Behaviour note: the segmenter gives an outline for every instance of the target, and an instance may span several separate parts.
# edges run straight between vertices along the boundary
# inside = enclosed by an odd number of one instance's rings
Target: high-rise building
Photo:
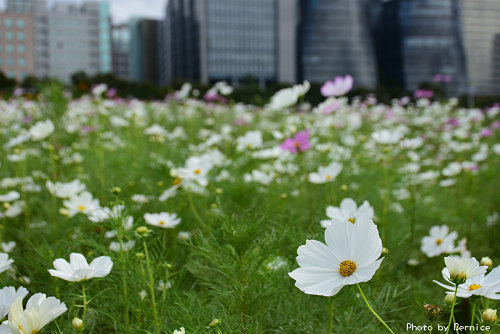
[[[35,66],[34,59],[34,47],[32,21],[32,16],[28,14],[10,12],[0,13],[0,69],[7,77],[22,80],[28,75],[34,75]]]
[[[72,74],[79,71],[84,71],[90,75],[111,72],[111,44],[109,3],[102,1],[88,1],[79,6],[67,3],[57,3],[49,10],[46,0],[7,0],[6,13],[20,13],[31,16],[30,28],[32,29],[34,57],[34,74],[39,77],[53,76],[65,81],[69,81]]]
[[[401,23],[399,17],[400,5],[400,1],[396,0],[373,0],[370,4],[370,24],[373,38],[378,77],[378,83],[387,88],[394,88],[397,90],[404,90],[403,62],[401,28]]]
[[[169,0],[166,9],[166,18],[163,24],[163,31],[161,35],[160,41],[162,45],[160,49],[164,51],[160,63],[161,76],[160,80],[162,84],[170,83],[173,79],[188,80],[201,80],[201,72],[200,47],[201,46],[199,22],[200,0]]]
[[[460,7],[457,0],[401,0],[400,20],[402,28],[405,85],[408,90],[417,90],[421,83],[433,81],[434,76],[439,74],[451,76],[451,80],[447,89],[449,93],[458,94],[464,92],[466,79],[465,55],[462,43],[462,35],[460,23]]]
[[[129,21],[130,39],[130,79],[135,81],[148,82],[159,84],[160,80],[159,59],[158,61],[160,47],[158,34],[161,26],[160,21],[150,19],[134,18]]]
[[[461,0],[462,14],[461,21],[468,74],[468,91],[475,95],[500,95],[500,52],[499,48],[500,22],[500,1],[496,0],[484,0],[480,1],[468,0]]]
[[[369,30],[366,0],[301,0],[300,45],[300,67],[301,77],[310,81],[320,83],[332,79],[336,76],[353,75],[356,87],[374,88],[377,83],[377,77],[372,38]]]
[[[126,80],[130,80],[130,57],[131,47],[130,30],[128,24],[113,25],[111,29],[112,41],[112,71],[115,76],[122,79]]]
[[[35,75],[39,77],[46,77],[50,75],[49,66],[49,44],[47,8],[47,0],[7,0],[6,8],[6,12],[29,14],[32,20],[33,40],[35,71]]]
[[[109,5],[104,2],[85,2],[82,6],[66,3],[56,3],[48,15],[50,59],[50,75],[67,82],[75,72],[83,71],[89,75],[111,72],[111,48],[109,18]]]
[[[290,0],[170,0],[167,6],[167,14],[163,31],[167,36],[162,38],[163,43],[168,45],[162,72],[167,82],[173,79],[197,79],[206,82],[226,80],[236,84],[247,77],[254,77],[263,85],[269,81],[281,80],[290,82],[296,80],[296,40],[295,36],[296,24],[296,1]]]

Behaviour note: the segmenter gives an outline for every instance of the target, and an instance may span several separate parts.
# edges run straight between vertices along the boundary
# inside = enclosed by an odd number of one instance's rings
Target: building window
[[[13,53],[14,51],[14,46],[10,44],[7,44],[6,47],[6,52],[9,53]]]
[[[12,32],[6,32],[5,35],[6,35],[6,39],[8,40],[12,40],[14,35]]]
[[[25,27],[25,23],[24,19],[18,19],[17,21],[17,25],[20,29],[21,28]]]
[[[13,23],[11,18],[7,18],[6,20],[5,18],[5,26],[8,27],[12,27]]]
[[[25,33],[21,32],[20,31],[17,35],[18,40],[23,41],[24,41],[26,37]]]
[[[27,73],[26,72],[22,71],[21,73],[20,71],[20,76],[23,81],[26,77],[27,75]]]
[[[24,67],[26,66],[26,60],[23,58],[19,58],[18,61],[19,66]]]
[[[7,58],[7,65],[10,66],[14,66],[14,59],[12,58]]]
[[[26,49],[27,48],[23,45],[19,45],[18,47],[18,51],[20,54],[24,54]]]
[[[15,73],[13,71],[9,71],[7,74],[7,77],[11,79],[15,77]]]

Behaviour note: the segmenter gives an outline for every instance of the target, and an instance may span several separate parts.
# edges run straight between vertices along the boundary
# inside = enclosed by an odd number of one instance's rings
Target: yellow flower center
[[[346,219],[353,224],[355,223],[356,219],[354,216],[353,218],[352,218]]]
[[[441,239],[437,239],[436,241],[436,245],[438,245],[442,244],[443,240]]]
[[[300,148],[300,144],[297,140],[294,144],[294,146],[298,148],[299,146]]]
[[[165,221],[162,220],[158,223],[163,226],[164,224],[165,226]]]
[[[201,173],[201,169],[195,169],[194,172],[194,174],[199,175]]]
[[[471,291],[481,288],[482,286],[478,284],[472,284],[467,288]]]
[[[85,211],[85,206],[81,205],[77,208],[81,211]]]
[[[331,175],[327,175],[326,178],[326,180],[331,180],[332,178],[332,176]]]
[[[4,209],[8,210],[10,208],[10,204],[8,203],[3,203],[3,205]]]
[[[174,180],[173,184],[176,185],[180,184],[181,182],[181,180],[182,179],[178,178]]]
[[[355,272],[356,268],[356,263],[350,260],[346,260],[342,262],[341,262],[339,266],[339,271],[338,269],[339,274],[345,277],[352,275]]]

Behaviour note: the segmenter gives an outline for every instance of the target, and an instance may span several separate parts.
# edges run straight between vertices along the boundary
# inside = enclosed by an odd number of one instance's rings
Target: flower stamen
[[[471,291],[476,290],[482,287],[480,284],[472,284],[467,288]]]
[[[340,263],[338,273],[342,276],[347,277],[351,275],[355,272],[356,268],[356,263],[350,260],[345,260]]]
[[[437,239],[436,241],[436,245],[438,245],[442,244],[443,240],[441,239]]]

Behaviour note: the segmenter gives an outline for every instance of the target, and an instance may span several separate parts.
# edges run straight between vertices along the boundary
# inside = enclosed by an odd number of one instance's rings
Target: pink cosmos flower
[[[326,97],[339,96],[344,95],[352,89],[353,85],[353,80],[352,76],[348,75],[345,77],[337,77],[332,81],[326,81],[321,88],[321,94]]]
[[[434,96],[434,92],[431,90],[419,89],[414,93],[414,97],[418,99],[423,98],[425,98],[429,99],[433,97]]]
[[[488,128],[485,128],[480,131],[480,136],[483,137],[489,137],[493,135],[493,131],[492,130]]]
[[[311,145],[308,140],[309,138],[309,132],[310,131],[307,130],[299,132],[293,137],[295,138],[290,138],[286,139],[280,147],[284,150],[294,153],[298,153],[303,152],[307,150],[311,147]]]

